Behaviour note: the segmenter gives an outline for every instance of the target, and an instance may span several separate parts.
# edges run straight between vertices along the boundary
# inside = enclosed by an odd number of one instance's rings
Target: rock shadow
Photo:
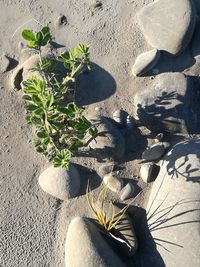
[[[143,124],[148,128],[156,132],[167,132],[182,133],[195,134],[200,133],[200,123],[199,125],[200,117],[200,108],[199,104],[200,100],[200,88],[199,79],[195,77],[188,76],[188,83],[187,90],[184,96],[181,95],[175,91],[169,92],[163,92],[162,95],[157,97],[153,104],[143,107],[140,105],[137,106],[137,112],[138,116]],[[174,107],[173,100],[175,100],[177,104]]]
[[[196,61],[190,53],[190,49],[189,48],[182,53],[182,54],[175,56],[166,51],[161,51],[161,55],[159,60],[155,67],[143,75],[140,75],[144,77],[149,76],[154,76],[156,75],[153,70],[155,70],[159,73],[157,74],[172,72],[182,72],[187,69],[191,67],[195,64]]]
[[[76,92],[76,101],[77,105],[82,106],[102,101],[108,98],[114,94],[116,90],[116,83],[114,79],[109,72],[108,72],[95,63],[92,63],[92,70],[80,76],[77,83]]]
[[[100,178],[96,172],[90,169],[78,164],[73,163],[79,172],[81,176],[81,184],[79,194],[79,196],[87,194],[86,193],[87,189],[87,185],[89,185],[91,191],[99,187],[102,182],[101,178]]]
[[[156,240],[154,240],[149,229],[146,211],[143,208],[134,206],[130,206],[128,213],[134,227],[138,241],[138,249],[134,257],[130,259],[126,259],[127,265],[127,266],[134,267],[166,267],[166,266],[160,254],[157,249],[158,243]]]

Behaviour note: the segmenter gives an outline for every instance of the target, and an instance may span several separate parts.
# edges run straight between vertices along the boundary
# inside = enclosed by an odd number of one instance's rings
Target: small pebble
[[[95,107],[95,111],[99,112],[103,109],[101,107]]]
[[[96,2],[95,0],[92,6],[95,8],[98,8],[102,7],[102,3],[100,1],[96,0]]]
[[[124,201],[129,199],[133,196],[135,189],[132,183],[128,183],[125,187],[123,187],[120,193],[120,198],[123,202]]]
[[[64,15],[60,15],[60,16],[56,18],[55,22],[55,26],[58,28],[62,26],[68,25],[67,24],[68,22],[66,16]]]
[[[142,165],[140,169],[140,176],[145,183],[147,183],[151,182],[153,168],[154,164],[152,163],[146,163],[142,164]]]
[[[108,163],[101,165],[98,170],[98,174],[102,177],[107,174],[111,173],[112,172],[114,167],[114,163]]]
[[[114,176],[110,173],[111,174],[108,174],[103,177],[103,181],[106,186],[112,191],[116,193],[119,193],[123,187],[123,181],[120,179]]]
[[[168,142],[162,142],[162,143],[165,148],[165,149],[169,149],[170,147],[170,143]]]
[[[162,142],[164,137],[164,134],[162,133],[160,133],[156,135],[155,140],[157,143],[160,142]]]
[[[164,154],[166,150],[165,149],[164,145],[161,143],[156,143],[156,144],[146,149],[142,154],[142,159],[150,161],[159,160]]]

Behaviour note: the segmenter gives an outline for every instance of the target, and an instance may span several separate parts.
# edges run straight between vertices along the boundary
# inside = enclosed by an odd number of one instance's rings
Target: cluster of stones
[[[172,55],[177,55],[184,51],[190,42],[195,28],[196,19],[196,15],[195,8],[192,1],[188,0],[181,0],[177,1],[169,0],[160,0],[148,5],[141,9],[137,16],[139,25],[143,33],[145,38],[149,45],[153,47],[153,50],[144,53],[138,56],[134,65],[132,71],[135,76],[139,76],[144,74],[154,67],[157,63],[160,57],[160,54],[164,51]]]
[[[149,229],[150,234],[147,242],[152,248],[152,239],[156,247],[157,254],[154,256],[150,254],[146,256],[145,260],[148,266],[168,266],[177,267],[182,266],[182,261],[187,267],[200,265],[200,250],[199,252],[200,238],[199,230],[200,224],[199,216],[200,198],[200,142],[198,138],[185,140],[179,143],[169,150],[169,144],[162,140],[162,135],[159,135],[155,144],[147,149],[142,155],[143,160],[148,161],[141,166],[140,175],[146,183],[155,180],[152,187],[146,210]],[[189,133],[196,134],[200,133],[199,118],[200,120],[199,100],[199,90],[191,77],[188,77],[181,73],[165,73],[157,76],[146,89],[142,90],[135,95],[134,102],[134,113],[137,119],[144,125],[154,133],[163,132],[185,136]],[[167,53],[173,56],[180,55],[190,43],[195,28],[196,18],[195,6],[191,0],[181,0],[177,1],[169,0],[159,0],[143,8],[138,14],[138,23],[142,31],[147,42],[154,49],[138,56],[132,70],[133,76],[138,76],[143,75],[153,68],[154,68],[163,53]],[[155,166],[159,168],[155,173]]]

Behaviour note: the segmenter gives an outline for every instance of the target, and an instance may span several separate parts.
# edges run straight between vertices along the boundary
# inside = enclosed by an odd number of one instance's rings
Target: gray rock
[[[171,145],[170,144],[169,142],[162,142],[162,144],[165,148],[167,151],[169,149]]]
[[[140,172],[140,176],[145,183],[148,183],[152,181],[152,176],[153,168],[154,164],[150,162],[151,163],[145,163],[141,165]]]
[[[114,121],[116,121],[119,125],[123,127],[126,126],[126,120],[128,115],[127,112],[126,112],[123,110],[117,110],[113,113],[113,117]]]
[[[134,185],[132,183],[128,183],[125,187],[123,187],[120,193],[120,199],[123,201],[130,199],[132,197],[133,197],[135,190]]]
[[[160,57],[160,51],[156,49],[153,49],[153,50],[140,54],[136,59],[136,60],[132,69],[132,72],[134,76],[139,76],[144,74],[153,68],[157,63]]]
[[[114,267],[116,266],[121,267],[125,267],[125,265],[118,256],[112,249],[105,240],[100,233],[100,231],[95,225],[95,224],[88,219],[84,218],[76,217],[78,218],[73,219],[70,224],[67,233],[65,247],[65,267],[92,267],[96,266],[101,267]]]
[[[116,126],[112,124],[109,120],[103,117],[96,117],[94,118],[89,118],[97,129],[98,133],[95,139],[90,137],[88,137],[89,147],[90,147],[94,150],[93,152],[96,157],[105,158],[112,158],[121,159],[125,152],[125,142],[124,138]]]
[[[52,166],[51,166],[41,173],[38,180],[40,186],[44,191],[53,196],[57,198],[62,200],[66,200],[77,196],[78,193],[80,188],[80,177],[78,172],[76,168],[71,164],[70,164],[68,169],[67,170],[63,168],[56,168]]]
[[[199,106],[200,96],[198,89],[194,85],[193,81],[188,77],[180,73],[164,73],[157,76],[149,87],[136,93],[134,100],[134,113],[145,126],[151,130],[157,132],[163,131],[183,133],[198,133],[200,130],[200,124],[198,123],[200,118],[200,110]]]
[[[163,141],[164,135],[163,133],[160,133],[156,135],[155,140],[156,142],[160,142]]]
[[[144,7],[138,14],[138,21],[142,31],[147,41],[151,46],[160,50],[164,50],[174,55],[177,55],[185,49],[189,43],[192,37],[194,31],[196,20],[196,15],[195,8],[191,0],[180,0],[176,1],[172,0],[159,0]]]
[[[165,266],[176,267],[182,267],[184,261],[184,267],[200,266],[200,230],[200,140],[187,140],[174,146],[174,147],[163,159],[159,175],[153,185],[148,204],[147,209],[149,229],[153,238],[156,243],[158,242],[157,249],[165,264]],[[150,266],[158,266],[153,264]]]
[[[39,62],[39,56],[37,55],[32,55],[31,57],[26,60],[21,64],[18,65],[15,69],[11,76],[10,80],[12,89],[16,89],[18,90],[22,88],[22,82],[34,76],[36,76],[40,78],[42,78],[41,74],[38,72],[32,72],[28,69],[35,67]]]
[[[116,193],[119,193],[121,190],[123,186],[123,180],[118,178],[110,173],[111,174],[107,174],[103,177],[103,181],[106,186],[112,191]]]
[[[150,161],[159,160],[164,154],[166,150],[165,149],[164,145],[161,143],[157,143],[150,147],[145,150],[142,154],[142,159]]]
[[[114,167],[114,163],[104,163],[106,164],[102,164],[99,168],[98,170],[98,174],[102,177],[107,174],[111,173],[112,172]]]

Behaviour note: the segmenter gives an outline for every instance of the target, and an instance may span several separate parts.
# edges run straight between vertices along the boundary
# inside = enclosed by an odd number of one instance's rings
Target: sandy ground
[[[143,6],[154,1],[148,0],[104,0],[102,8],[96,9],[91,6],[91,0],[61,0],[57,1],[51,0],[0,0],[0,55],[7,55],[13,59],[12,67],[24,56],[17,45],[21,40],[20,33],[21,29],[16,32],[17,28],[25,22],[32,20],[23,27],[38,28],[33,18],[44,25],[49,24],[58,46],[67,46],[74,47],[78,42],[91,45],[91,60],[95,63],[94,80],[84,81],[85,92],[81,94],[79,87],[77,91],[77,101],[83,105],[92,104],[86,108],[88,113],[93,113],[96,107],[102,107],[101,114],[110,117],[116,109],[121,108],[132,114],[133,110],[133,97],[136,91],[146,87],[153,80],[151,75],[144,78],[134,78],[131,74],[131,68],[137,55],[149,49],[136,23],[135,16],[138,10]],[[12,69],[0,76],[0,197],[1,201],[0,212],[0,267],[41,267],[45,266],[64,267],[64,245],[67,227],[71,219],[77,215],[89,215],[90,211],[85,204],[84,192],[88,177],[93,188],[97,187],[101,181],[94,171],[101,165],[94,158],[80,158],[76,160],[82,167],[78,166],[82,179],[81,196],[70,201],[61,202],[43,192],[38,186],[37,179],[41,171],[48,166],[48,162],[40,155],[36,153],[30,142],[33,138],[31,129],[25,124],[23,102],[17,92],[11,90],[8,82]],[[136,146],[137,141],[133,140],[127,157],[121,165],[124,169],[118,174],[125,179],[132,179],[139,189],[144,188],[144,184],[137,178],[141,153],[147,145],[147,141],[142,141]],[[160,62],[158,68],[163,72],[170,71],[183,71],[195,64],[190,48],[183,55],[174,60],[164,58],[166,64]],[[55,20],[61,13],[67,17],[68,24],[60,28],[55,27]],[[144,194],[138,201],[138,205],[143,205],[143,198],[148,196]],[[129,266],[135,264],[130,262]]]

